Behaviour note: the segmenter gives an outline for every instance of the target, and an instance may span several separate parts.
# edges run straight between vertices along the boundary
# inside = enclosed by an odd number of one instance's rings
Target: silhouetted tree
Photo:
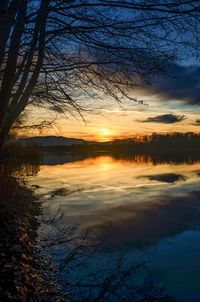
[[[91,98],[97,100],[109,95],[120,103],[124,98],[139,101],[128,93],[142,82],[148,82],[154,74],[163,73],[171,60],[175,58],[175,52],[180,49],[180,44],[192,47],[198,38],[199,22],[199,1],[178,0],[174,1],[170,0],[148,1],[129,0],[123,1],[109,0],[0,0],[0,150],[4,144],[10,129],[25,107],[30,104],[47,107],[56,111],[73,114],[74,108],[82,116],[82,110],[88,110]]]

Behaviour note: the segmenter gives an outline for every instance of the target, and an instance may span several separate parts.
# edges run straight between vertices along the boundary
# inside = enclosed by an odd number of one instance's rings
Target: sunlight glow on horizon
[[[198,107],[185,105],[180,102],[164,101],[157,96],[148,102],[149,106],[147,106],[136,104],[125,104],[124,111],[119,108],[117,104],[113,103],[112,107],[102,109],[102,114],[92,115],[86,114],[84,117],[87,122],[84,122],[80,119],[67,119],[61,115],[60,116],[44,109],[31,108],[30,119],[32,122],[36,124],[45,117],[45,120],[56,120],[54,126],[42,131],[35,129],[22,132],[18,135],[25,136],[44,136],[48,135],[57,136],[62,136],[70,138],[77,138],[89,141],[96,141],[103,142],[130,137],[150,135],[155,132],[157,133],[190,132],[200,133],[200,125],[194,121],[198,121],[199,117]],[[148,118],[152,118],[156,116],[161,116],[165,114],[179,116],[185,116],[185,118],[179,122],[171,123],[145,122]]]
[[[108,128],[100,128],[98,132],[100,133],[97,134],[97,138],[99,135],[99,140],[102,141],[106,141],[111,139],[113,134],[112,132],[113,131]]]

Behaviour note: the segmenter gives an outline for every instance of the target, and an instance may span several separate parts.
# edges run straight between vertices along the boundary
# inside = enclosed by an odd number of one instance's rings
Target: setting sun
[[[105,128],[101,128],[100,130],[100,134],[103,136],[107,136],[111,134],[111,131],[109,129]]]
[[[100,136],[103,137],[107,138],[111,136],[112,134],[112,133],[109,129],[105,128],[101,128],[99,131]]]

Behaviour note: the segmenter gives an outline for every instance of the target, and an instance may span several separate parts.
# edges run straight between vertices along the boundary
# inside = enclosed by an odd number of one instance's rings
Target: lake
[[[52,214],[59,210],[64,214],[64,223],[68,224],[79,223],[81,229],[90,229],[95,234],[94,238],[100,240],[107,250],[98,257],[98,262],[102,264],[107,257],[125,251],[127,263],[147,261],[149,267],[155,278],[166,288],[168,293],[183,301],[195,302],[200,301],[200,192],[200,162],[195,161],[156,161],[147,156],[123,156],[117,157],[107,154],[102,154],[86,157],[79,155],[50,153],[46,152],[37,174],[29,178],[29,183],[37,187],[36,192],[45,203]]]

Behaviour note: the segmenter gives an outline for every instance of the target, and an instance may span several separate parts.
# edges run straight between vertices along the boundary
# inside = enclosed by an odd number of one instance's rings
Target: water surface
[[[65,213],[66,224],[79,221],[82,228],[90,228],[100,240],[106,235],[104,244],[110,248],[110,253],[115,253],[125,249],[128,261],[147,261],[157,277],[163,283],[170,293],[185,301],[195,302],[200,301],[200,191],[199,183],[200,179],[200,162],[167,162],[156,163],[147,157],[140,156],[115,158],[111,155],[102,155],[85,158],[68,154],[58,155],[47,153],[44,157],[43,163],[38,174],[30,179],[30,183],[39,186],[37,192],[48,205],[52,213],[58,209]]]

